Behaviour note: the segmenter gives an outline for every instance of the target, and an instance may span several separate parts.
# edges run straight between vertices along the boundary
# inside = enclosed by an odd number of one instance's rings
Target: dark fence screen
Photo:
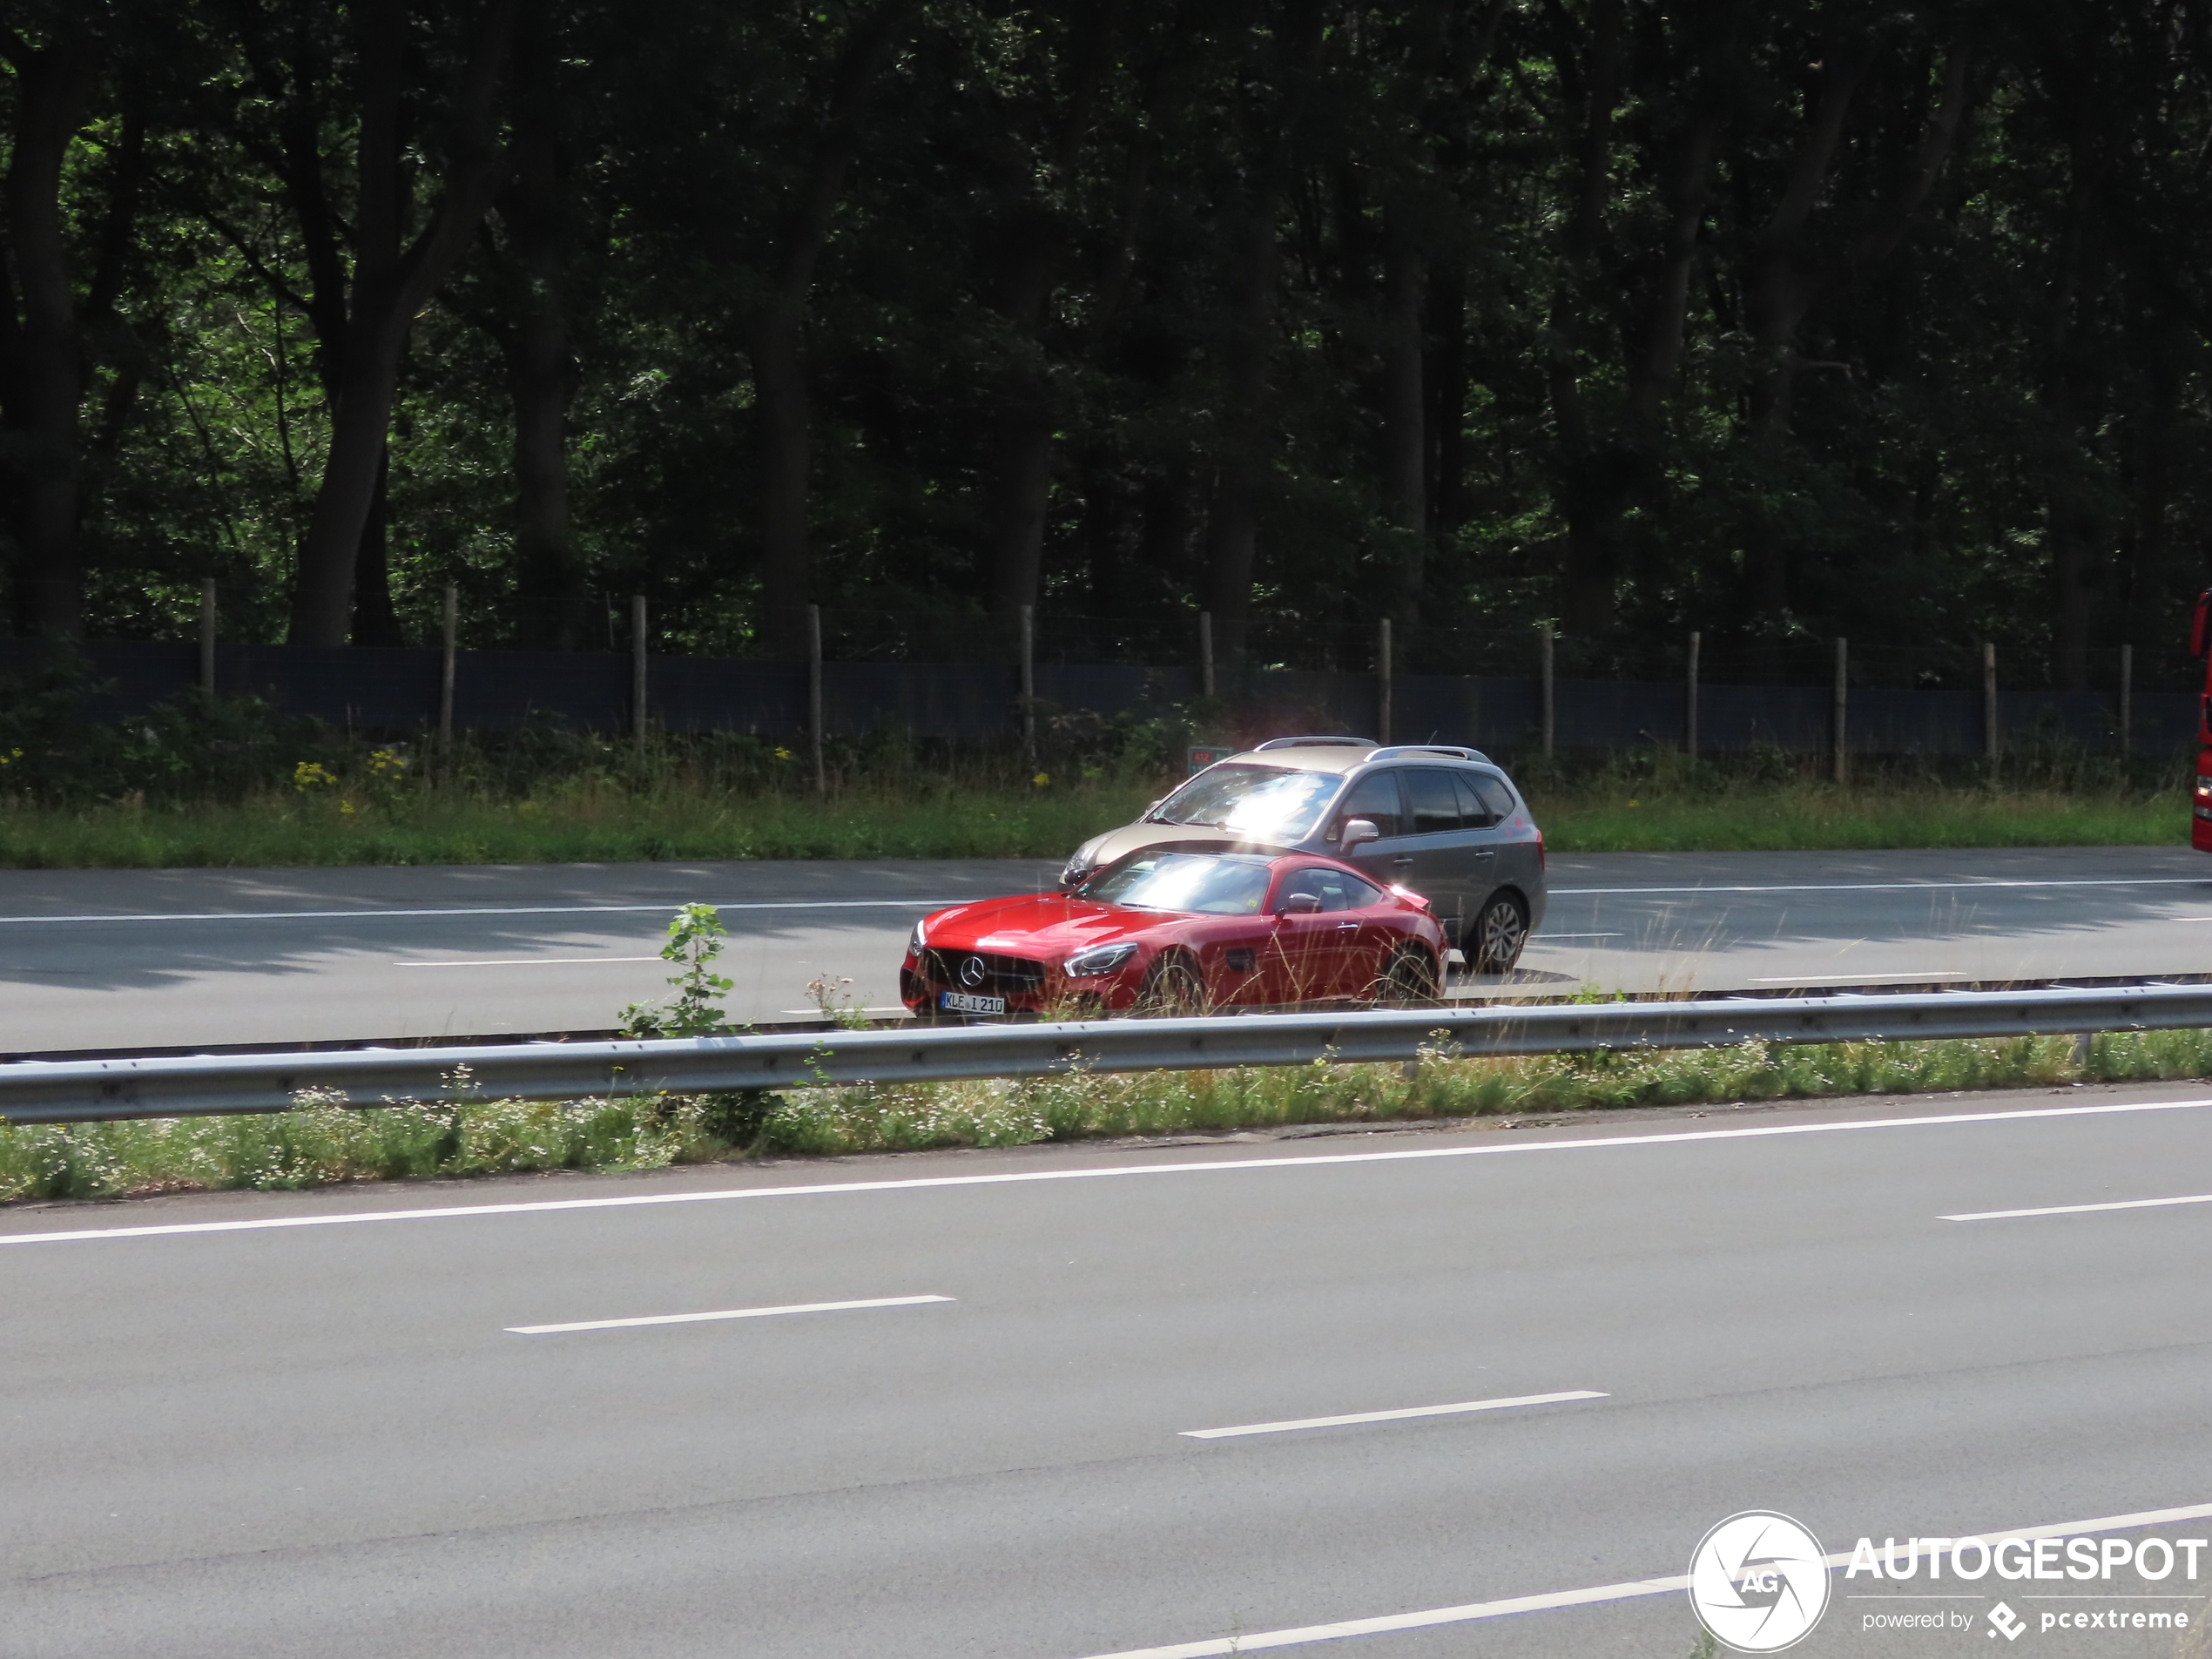
[[[263,696],[280,709],[352,729],[396,732],[435,725],[439,716],[442,656],[436,649],[314,648],[224,644],[216,650],[217,690]],[[825,729],[847,736],[894,723],[925,738],[987,741],[1019,729],[1018,671],[1006,663],[863,661],[824,664]],[[625,655],[462,651],[455,660],[455,724],[463,729],[502,730],[547,720],[609,731],[630,725],[633,663]],[[808,724],[808,668],[801,662],[653,655],[647,664],[649,717],[669,732],[740,731],[775,738],[803,733]],[[1410,674],[1393,682],[1395,740],[1450,742],[1511,752],[1528,746],[1541,727],[1541,689],[1534,678]],[[1984,747],[1982,696],[1975,691],[1852,687],[1848,702],[1848,747],[1862,754],[1972,755]],[[1554,744],[1564,750],[1682,744],[1687,700],[1682,683],[1562,678],[1554,682]],[[1699,749],[1823,751],[1831,744],[1832,693],[1828,686],[1709,684],[1699,688]],[[1237,701],[1280,728],[1378,735],[1381,684],[1374,674],[1267,670],[1240,682]],[[1197,696],[1198,675],[1190,668],[1038,663],[1034,672],[1041,721],[1076,710],[1110,716],[1164,710]],[[124,717],[185,692],[199,681],[198,647],[164,642],[95,642],[83,647],[96,685],[84,706],[96,718]],[[2008,742],[2039,733],[2103,749],[2120,741],[2117,694],[2022,688],[1999,691],[2000,725]],[[2194,733],[2198,698],[2190,693],[2144,691],[2132,698],[2132,745],[2152,752],[2181,747]],[[0,639],[0,676],[18,675],[37,665],[37,644]]]

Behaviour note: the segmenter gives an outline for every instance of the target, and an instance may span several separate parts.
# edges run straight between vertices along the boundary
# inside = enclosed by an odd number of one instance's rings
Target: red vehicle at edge
[[[930,1020],[1066,1010],[1072,1015],[1123,1012],[1197,1013],[1212,1007],[1254,1008],[1370,999],[1425,999],[1436,995],[1447,948],[1443,930],[1421,898],[1400,889],[1379,887],[1345,864],[1316,856],[1184,851],[1155,846],[1119,860],[1071,891],[980,901],[934,912],[916,926],[900,974],[901,998],[916,1016]]]
[[[2192,655],[2207,660],[2207,680],[2200,696],[2199,745],[2193,795],[2192,845],[2196,850],[2212,852],[2212,590],[2206,590],[2197,600],[2190,629],[2189,645]]]

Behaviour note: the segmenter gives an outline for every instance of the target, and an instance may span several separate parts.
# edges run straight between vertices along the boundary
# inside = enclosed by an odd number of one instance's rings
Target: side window
[[[1416,768],[1406,773],[1406,790],[1411,811],[1411,833],[1417,835],[1453,832],[1462,828],[1462,811],[1453,773],[1439,769]]]
[[[1340,834],[1342,824],[1352,818],[1364,818],[1374,822],[1382,840],[1401,835],[1402,809],[1400,804],[1397,770],[1372,773],[1359,779],[1335,811],[1332,831]]]
[[[1474,786],[1496,819],[1501,819],[1513,814],[1518,809],[1512,792],[1500,779],[1492,774],[1476,773],[1472,776]]]
[[[1285,878],[1276,900],[1278,909],[1293,895],[1310,895],[1318,900],[1321,911],[1331,912],[1366,908],[1380,901],[1382,895],[1378,887],[1347,873],[1327,868],[1310,867],[1294,872]]]
[[[1329,905],[1330,908],[1365,909],[1381,902],[1383,894],[1380,889],[1360,879],[1347,874],[1339,877],[1343,900],[1342,905]]]
[[[1483,800],[1468,774],[1454,773],[1453,777],[1465,824],[1471,828],[1489,828],[1497,822],[1500,815]]]

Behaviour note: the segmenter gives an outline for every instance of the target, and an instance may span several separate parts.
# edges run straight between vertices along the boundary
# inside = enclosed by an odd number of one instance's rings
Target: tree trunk
[[[400,364],[413,320],[473,239],[501,183],[506,165],[495,138],[496,110],[518,0],[487,0],[454,105],[452,152],[437,206],[419,235],[399,253],[403,212],[399,158],[406,16],[397,0],[369,0],[359,12],[362,61],[360,119],[358,243],[336,374],[329,450],[300,556],[289,633],[293,644],[336,647],[347,643],[362,539],[377,493]]]
[[[17,117],[6,183],[6,264],[12,266],[16,304],[5,320],[0,400],[17,453],[14,462],[14,604],[18,627],[44,635],[74,637],[82,632],[84,584],[78,537],[80,514],[78,425],[84,386],[83,351],[59,193],[69,145],[86,120],[105,54],[104,45],[83,25],[70,24],[44,49],[30,52],[11,37],[7,52],[17,76]]]
[[[1273,196],[1264,192],[1249,204],[1247,220],[1239,229],[1232,271],[1233,295],[1226,391],[1228,440],[1218,466],[1209,516],[1210,604],[1217,663],[1232,671],[1241,667],[1247,650],[1252,585],[1257,568],[1258,519],[1267,468],[1265,459],[1267,374],[1276,301],[1278,249]]]
[[[574,382],[574,361],[564,300],[570,236],[567,178],[561,151],[557,41],[543,14],[533,10],[518,27],[515,63],[514,172],[496,206],[510,268],[511,324],[499,334],[515,419],[514,463],[516,493],[517,633],[524,645],[571,651],[580,646],[586,583],[570,522],[566,466],[566,425]]]
[[[1423,327],[1426,280],[1424,260],[1403,223],[1403,214],[1393,211],[1386,217],[1384,256],[1384,303],[1386,331],[1382,380],[1383,494],[1392,521],[1404,534],[1400,560],[1393,574],[1390,608],[1399,624],[1410,633],[1420,618],[1427,530],[1427,470]]]
[[[1431,342],[1424,381],[1429,393],[1428,431],[1431,462],[1428,523],[1437,533],[1455,533],[1466,521],[1467,509],[1465,415],[1468,385],[1464,274],[1457,266],[1438,269],[1430,279],[1427,331]]]
[[[389,443],[378,464],[374,491],[363,531],[357,563],[350,639],[354,644],[389,647],[406,644],[392,600],[389,565]]]
[[[747,335],[754,381],[758,453],[759,529],[762,603],[761,633],[772,654],[803,657],[807,651],[806,615],[810,583],[808,503],[811,452],[810,392],[799,339],[799,320],[794,312],[776,307],[755,316]]]

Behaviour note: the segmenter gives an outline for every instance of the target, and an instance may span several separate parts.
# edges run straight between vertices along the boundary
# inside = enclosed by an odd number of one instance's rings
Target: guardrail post
[[[1684,722],[1684,752],[1693,760],[1699,751],[1699,681],[1701,633],[1693,630],[1689,636],[1685,690]]]
[[[645,596],[633,594],[631,602],[632,706],[633,743],[641,754],[645,745],[648,719],[647,603]]]
[[[457,658],[457,584],[448,583],[444,590],[439,724],[439,744],[442,753],[449,750],[452,741]]]
[[[1540,662],[1541,751],[1548,757],[1554,753],[1555,725],[1554,637],[1549,624],[1537,624]]]
[[[1995,645],[1993,642],[1984,642],[1982,651],[1983,703],[1985,757],[1993,774],[2000,754],[2000,731]]]
[[[819,604],[809,604],[806,608],[808,636],[808,719],[814,788],[819,796],[827,793],[824,753],[824,734],[823,650]]]
[[[216,681],[217,589],[215,578],[203,577],[199,617],[199,686],[204,694],[213,697]]]
[[[1200,691],[1203,697],[1211,699],[1216,696],[1216,678],[1211,618],[1210,611],[1202,610],[1198,615],[1199,666]]]
[[[1839,786],[1848,783],[1848,640],[1839,636],[1834,642],[1834,678],[1832,702],[1833,781]]]
[[[1378,658],[1378,737],[1380,743],[1386,745],[1393,741],[1393,676],[1392,622],[1386,617],[1379,623]]]

